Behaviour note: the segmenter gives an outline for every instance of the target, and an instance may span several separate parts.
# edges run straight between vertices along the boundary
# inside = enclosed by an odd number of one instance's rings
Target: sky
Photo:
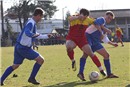
[[[73,14],[77,11],[78,7],[79,9],[81,8],[85,8],[89,10],[98,10],[113,9],[130,9],[130,0],[56,0],[54,3],[54,5],[56,5],[58,10],[60,11],[58,11],[54,14],[53,18],[60,19],[64,18],[63,17],[63,12],[62,12],[64,8],[64,16],[65,16],[67,11],[68,11],[72,14]],[[17,1],[19,0],[3,0],[4,2],[3,1],[4,10],[5,10],[13,5],[13,3],[11,2]]]

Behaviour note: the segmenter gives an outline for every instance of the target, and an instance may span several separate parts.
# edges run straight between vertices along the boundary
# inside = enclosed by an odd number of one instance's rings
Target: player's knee
[[[13,65],[12,66],[12,67],[14,70],[18,68],[20,65],[19,64],[15,64]]]
[[[88,55],[84,53],[82,56],[82,58],[87,58],[88,56]]]
[[[42,65],[44,62],[44,60],[45,59],[41,58],[39,63]]]
[[[76,46],[77,45],[71,44],[66,44],[67,51],[69,51],[73,50]]]
[[[105,60],[106,59],[109,59],[110,55],[108,53],[104,55]]]
[[[44,58],[39,56],[40,57],[36,58],[36,62],[41,65],[44,63]]]

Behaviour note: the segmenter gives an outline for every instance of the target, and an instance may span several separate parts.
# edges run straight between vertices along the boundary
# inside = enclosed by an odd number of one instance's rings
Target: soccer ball
[[[98,80],[100,75],[97,71],[92,71],[89,75],[89,77],[90,81],[94,82]]]

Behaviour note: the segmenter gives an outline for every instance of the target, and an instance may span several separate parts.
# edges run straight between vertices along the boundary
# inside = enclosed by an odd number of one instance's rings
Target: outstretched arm
[[[71,16],[67,19],[70,21],[72,21],[78,19],[82,20],[84,17],[83,15],[77,15],[75,16]]]
[[[115,47],[119,46],[118,45],[118,44],[111,41],[109,39],[107,35],[108,34],[104,34],[104,36],[102,40],[103,42],[111,45]]]
[[[40,39],[47,39],[51,37],[53,35],[49,34],[43,34],[45,35],[39,34],[40,35],[35,38]]]

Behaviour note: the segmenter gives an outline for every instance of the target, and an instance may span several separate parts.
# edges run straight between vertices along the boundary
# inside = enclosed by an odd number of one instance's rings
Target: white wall
[[[59,19],[60,20],[56,19],[57,20],[52,19],[54,20],[43,20],[39,23],[37,25],[37,29],[41,31],[44,29],[48,29],[52,29],[52,30],[56,28],[63,28],[62,24],[63,26],[62,22],[63,24],[63,21]],[[21,32],[20,26],[18,21],[17,23],[17,20],[9,20],[9,22],[12,27],[12,31],[15,32]],[[7,30],[7,27],[5,22],[4,25],[5,30]],[[1,24],[1,23],[0,22],[0,24]],[[44,30],[44,31],[45,31],[46,30]]]

